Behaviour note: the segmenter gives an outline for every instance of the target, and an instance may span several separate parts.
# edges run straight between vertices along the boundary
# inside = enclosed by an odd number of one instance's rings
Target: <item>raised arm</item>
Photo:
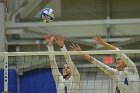
[[[128,69],[128,70],[132,70],[137,73],[138,73],[136,66],[123,52],[119,52],[121,53],[117,53],[118,57],[122,58],[120,59],[123,60],[126,65],[127,65]],[[92,38],[96,38],[95,39],[97,43],[102,45],[112,50],[118,50],[118,51],[120,50],[116,47],[108,43],[104,40],[98,35],[95,35],[97,36]]]
[[[55,55],[49,55],[50,63],[52,71],[52,73],[56,83],[60,81],[59,80],[60,76],[62,76],[59,71],[57,64],[56,65]],[[48,46],[48,51],[54,51],[53,46],[53,39],[54,39],[53,35],[49,34],[47,35],[44,36],[44,37],[47,43],[48,43],[47,48]]]
[[[116,50],[116,47],[108,43],[104,40],[98,35],[97,35],[94,37],[92,38],[95,39],[97,43],[106,47],[110,49],[111,50]]]
[[[80,81],[80,75],[78,70],[74,64],[70,56],[71,55],[66,55],[68,54],[64,55],[64,57],[66,61],[66,62],[70,67],[72,74],[72,75],[76,81]],[[64,44],[64,39],[62,35],[58,34],[55,40],[58,45],[59,46],[61,51],[67,51],[67,50]]]
[[[116,71],[116,70],[104,64],[98,60],[91,56],[87,54],[83,54],[85,55],[82,55],[84,59],[94,64],[98,67],[103,71],[105,72],[103,73],[105,73],[111,77],[114,78],[113,76]],[[73,44],[73,42],[70,46],[71,49],[75,51],[79,51],[80,53],[81,49],[80,46],[77,44]]]

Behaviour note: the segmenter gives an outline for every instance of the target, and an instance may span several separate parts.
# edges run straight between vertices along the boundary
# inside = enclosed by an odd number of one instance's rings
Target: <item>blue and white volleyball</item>
[[[53,9],[49,8],[46,8],[42,10],[40,14],[41,17],[45,23],[47,23],[52,22],[55,18],[55,17]]]

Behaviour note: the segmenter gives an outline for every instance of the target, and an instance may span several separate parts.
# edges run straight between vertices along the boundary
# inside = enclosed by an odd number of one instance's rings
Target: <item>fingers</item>
[[[76,50],[74,46],[73,47],[73,42],[70,46],[70,50],[73,51],[71,50],[75,51]]]
[[[49,38],[53,40],[54,40],[54,37]]]
[[[54,39],[54,40],[58,42],[58,41],[62,41],[63,40],[64,42],[64,39],[62,35],[61,34],[57,34]],[[52,33],[48,33],[48,34],[43,36],[43,38],[47,38],[54,37]]]
[[[76,49],[77,49],[77,47],[73,42],[72,44],[73,48]]]
[[[78,49],[81,49],[79,45],[77,43],[76,46]]]
[[[43,35],[44,38],[48,38],[53,37],[53,34],[51,33],[47,33],[49,34]]]
[[[71,44],[70,46],[70,50],[74,50],[74,48]]]
[[[53,34],[51,33],[49,33],[45,36],[49,37],[53,37]]]
[[[98,34],[96,34],[96,38],[100,38],[102,37]]]
[[[81,49],[79,45],[77,44],[72,43],[70,46],[71,49],[69,50],[77,51],[81,51]]]
[[[49,38],[49,36],[45,35],[42,37],[46,40],[50,39]]]
[[[45,42],[52,43],[53,43],[54,38],[53,34],[49,33],[43,36],[43,38],[47,41]]]
[[[71,50],[76,51],[77,51],[77,48],[75,44],[73,42],[70,46]]]
[[[58,38],[60,38],[62,37],[62,35],[58,33],[57,37],[58,35]]]
[[[92,38],[97,41],[102,38],[99,36],[101,35],[96,34],[94,37],[94,34]]]
[[[79,45],[78,44],[74,45],[78,48],[79,48]]]
[[[54,39],[57,44],[58,41],[58,35],[56,35]]]
[[[58,42],[57,38],[54,38],[54,40],[57,44]]]
[[[61,40],[59,41],[64,41],[64,39],[62,35],[60,34],[58,34],[57,37],[57,39]]]
[[[69,51],[74,51],[74,50],[70,48]]]
[[[53,43],[53,40],[58,44],[60,48],[63,47],[64,43],[64,39],[62,35],[61,34],[57,34],[54,38],[53,34],[49,33],[48,34],[43,36],[48,43]],[[81,49],[79,45],[77,44],[72,43],[70,46],[71,49],[69,50],[80,51],[81,51]],[[56,37],[56,38],[55,39],[55,37]]]
[[[100,35],[98,34],[95,35],[94,34],[92,38],[95,39],[98,37],[100,37]]]

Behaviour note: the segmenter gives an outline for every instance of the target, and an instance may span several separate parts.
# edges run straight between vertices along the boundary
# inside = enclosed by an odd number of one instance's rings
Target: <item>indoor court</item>
[[[140,82],[139,78],[140,68],[140,0],[0,0],[0,93],[140,93]]]

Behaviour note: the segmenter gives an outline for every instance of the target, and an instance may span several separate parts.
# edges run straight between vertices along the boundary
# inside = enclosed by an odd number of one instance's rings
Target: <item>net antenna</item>
[[[4,55],[4,89],[2,93],[9,93],[8,86],[8,52],[5,52]],[[5,19],[4,24],[4,26],[5,30],[4,28],[5,32],[5,38],[4,36],[5,44],[4,51],[7,51],[7,39],[6,34],[7,28],[6,30],[8,19],[8,0],[1,0],[3,1],[4,9],[4,16],[5,14],[4,21]]]
[[[9,93],[8,90],[8,53],[5,52],[4,59],[4,92],[2,93]]]

